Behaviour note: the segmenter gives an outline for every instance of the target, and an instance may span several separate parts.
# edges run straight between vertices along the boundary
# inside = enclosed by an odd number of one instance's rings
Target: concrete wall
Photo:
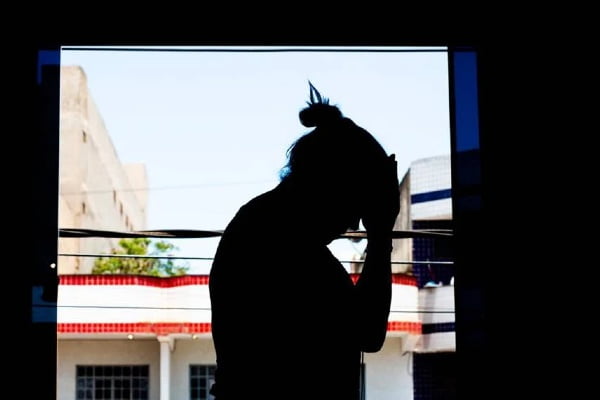
[[[451,179],[451,159],[450,155],[442,155],[417,160],[412,163],[410,167],[410,194],[413,195],[450,189],[452,184]],[[452,219],[452,207],[451,198],[445,198],[411,205],[411,220],[434,219]]]
[[[216,365],[216,356],[211,338],[203,338],[196,340],[177,340],[174,351],[171,354],[171,392],[170,390],[171,399],[190,399],[190,386],[189,367],[191,364],[208,365]]]
[[[160,365],[160,355],[159,342],[154,339],[151,340],[59,340],[57,344],[57,361],[58,365],[57,374],[57,399],[64,400],[76,400],[76,365],[149,365],[150,400],[158,400],[160,392]]]
[[[124,164],[123,167],[132,189],[139,189],[146,188],[148,184],[147,172],[144,164],[140,163],[134,164]],[[144,215],[140,216],[139,226],[145,226],[145,216],[148,204],[148,190],[133,190],[133,192],[136,197],[138,202],[138,206]],[[131,224],[135,226],[134,223]]]
[[[422,313],[419,317],[424,326],[429,325],[436,326],[454,324],[455,322],[454,286],[441,286],[443,287],[425,288],[419,290],[419,308],[423,310],[435,310],[440,312],[428,313]],[[422,335],[418,348],[419,352],[452,352],[456,351],[456,336],[455,331],[445,331],[443,332],[433,332]]]
[[[383,400],[413,399],[413,394],[412,363],[411,353],[402,354],[402,338],[398,337],[387,337],[381,351],[376,353],[366,353],[364,358],[366,366],[366,399]]]
[[[59,324],[70,323],[97,325],[98,324],[125,323],[175,323],[188,324],[210,322],[211,318],[210,302],[208,285],[185,285],[167,288],[141,285],[116,285],[60,285],[58,292],[58,301],[57,320]],[[411,288],[415,292],[408,300],[416,306],[417,298],[416,287],[406,287],[406,291],[401,291],[404,286],[396,285],[401,287],[394,292],[402,293],[406,292],[412,293]]]
[[[137,164],[129,168],[122,164],[112,143],[107,129],[88,89],[86,75],[80,67],[72,66],[61,67],[61,85],[59,179],[60,185],[59,228],[79,228],[113,230],[138,230],[146,228],[147,191],[135,192],[130,189],[147,188],[147,181],[144,166]],[[79,239],[61,238],[58,243],[59,253],[105,253],[118,246],[118,239],[92,238]],[[58,274],[89,273],[93,266],[94,258],[60,257],[58,263]]]
[[[442,286],[435,288],[425,288],[419,289],[418,296],[419,297],[418,302],[420,309],[429,311],[433,310],[441,312],[433,313],[420,313],[419,318],[423,324],[430,324],[451,323],[455,323],[455,317],[454,290],[454,286]]]
[[[57,318],[59,329],[62,324],[85,324],[90,329],[71,333],[81,333],[100,332],[92,329],[97,329],[99,324],[130,323],[175,323],[174,331],[161,333],[182,333],[178,325],[189,325],[211,322],[211,306],[208,279],[202,283],[186,282],[170,287],[148,284],[157,282],[151,278],[136,281],[128,277],[100,276],[62,276],[58,291],[57,305],[58,303]],[[415,284],[392,283],[392,294],[389,321],[410,324],[419,323],[419,314],[405,310],[417,310],[419,303],[419,291]],[[247,309],[246,299],[232,296],[232,304],[238,304],[240,314],[255,311]],[[181,279],[185,280],[209,278],[205,276],[187,276]],[[81,282],[65,284],[67,280],[75,278]],[[158,282],[170,282],[180,278],[172,278]],[[83,284],[86,280],[97,284]],[[393,276],[400,281],[404,276]],[[108,332],[116,333],[114,326]],[[156,333],[150,330],[144,333]],[[297,317],[290,313],[291,318]],[[197,330],[189,333],[199,333]]]

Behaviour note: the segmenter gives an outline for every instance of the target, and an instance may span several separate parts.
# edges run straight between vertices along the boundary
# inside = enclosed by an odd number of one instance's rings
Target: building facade
[[[419,294],[418,306],[421,313],[419,319],[422,324],[422,334],[413,355],[414,391],[414,399],[456,399],[456,356],[455,318],[454,309],[454,281],[453,254],[450,240],[443,237],[416,236],[412,240],[412,274],[415,278]],[[409,194],[411,229],[415,231],[428,231],[442,233],[453,231],[452,212],[451,159],[449,154],[416,160],[412,163],[403,181],[406,186],[402,192]]]
[[[191,275],[167,278],[115,275],[79,275],[61,275],[58,296],[57,397],[62,400],[103,399],[167,400],[172,399],[210,399],[208,392],[213,378],[216,359],[211,335],[210,304],[207,275]],[[421,324],[417,313],[405,311],[417,309],[418,291],[414,277],[396,273],[393,278],[393,296],[387,336],[382,351],[365,354],[364,365],[367,398],[383,400],[403,398],[412,398],[411,354],[421,334]],[[249,398],[260,398],[260,381],[255,390],[249,393]],[[244,341],[244,329],[239,329],[240,340]],[[309,370],[306,384],[311,384]]]
[[[59,203],[59,227],[64,229],[77,228],[123,231],[141,230],[146,228],[147,196],[147,178],[144,164],[122,164],[98,109],[88,89],[86,75],[79,66],[61,66],[60,95]],[[59,254],[106,253],[118,246],[118,239],[106,238],[60,238],[58,245]],[[58,257],[58,274],[91,273],[94,258],[68,257]]]

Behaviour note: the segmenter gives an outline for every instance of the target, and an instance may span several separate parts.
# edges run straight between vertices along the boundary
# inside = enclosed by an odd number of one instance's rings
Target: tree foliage
[[[185,275],[189,269],[189,265],[175,265],[172,259],[146,258],[141,257],[135,258],[101,257],[95,261],[92,271],[93,274],[122,274],[141,275],[160,276],[158,277]],[[115,255],[154,256],[170,256],[171,252],[177,250],[176,246],[170,243],[163,241],[157,241],[153,242],[148,238],[133,238],[119,240],[119,248],[111,250],[111,254]]]

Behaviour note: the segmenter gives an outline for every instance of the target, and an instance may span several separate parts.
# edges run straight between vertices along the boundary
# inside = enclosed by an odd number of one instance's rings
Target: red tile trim
[[[398,332],[396,331],[407,332],[413,334],[422,334],[422,324],[419,322],[410,322],[396,321],[392,321],[388,322],[387,329],[388,333],[390,331]]]
[[[168,288],[189,285],[207,285],[209,281],[209,275],[189,275],[173,277],[157,277],[133,275],[59,275],[60,285],[130,285],[149,286],[163,288]],[[396,284],[412,286],[417,286],[416,278],[405,274],[392,274],[392,283]],[[354,283],[359,279],[360,274],[354,273],[349,275]]]
[[[153,333],[159,335],[164,335],[172,333],[205,333],[211,331],[211,323],[205,323],[57,323],[57,333],[149,333]]]
[[[398,273],[396,274],[392,274],[392,283],[395,284],[411,286],[417,286],[417,282],[416,277],[404,274]],[[356,284],[357,281],[361,274],[357,273],[352,273],[354,274],[350,274],[352,281]]]
[[[184,322],[178,323],[140,323],[57,323],[57,333],[119,333],[130,334],[141,333],[161,335],[165,335],[175,333],[186,333],[190,334],[199,333],[207,333],[211,332],[211,323],[188,323]],[[420,322],[411,322],[393,321],[388,323],[387,331],[402,331],[414,334],[421,334],[422,330]]]
[[[411,286],[417,286],[417,281],[416,277],[403,274],[393,274],[392,277],[392,283],[395,284]]]
[[[209,275],[189,275],[173,277],[159,277],[132,275],[59,275],[60,285],[130,285],[149,286],[162,288],[166,288],[189,285],[208,285]]]

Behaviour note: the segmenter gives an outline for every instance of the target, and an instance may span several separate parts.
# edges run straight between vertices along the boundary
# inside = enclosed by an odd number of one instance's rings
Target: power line
[[[116,192],[127,192],[150,191],[175,190],[186,189],[195,189],[207,187],[232,186],[233,185],[245,185],[260,184],[273,183],[273,181],[248,181],[246,182],[234,182],[212,183],[205,183],[189,185],[164,186],[160,187],[146,187],[136,188],[114,189],[103,189],[72,192],[61,192],[60,195],[67,195],[100,194]]]
[[[93,237],[118,238],[182,238],[186,239],[193,238],[202,238],[222,236],[224,230],[204,230],[178,229],[156,230],[128,231],[127,232],[92,229],[74,228],[61,228],[58,233],[60,237],[78,238]],[[422,238],[451,238],[453,235],[452,230],[442,229],[427,229],[423,230],[393,230],[391,239]],[[366,231],[348,231],[343,234],[339,235],[337,239],[368,239],[368,235]]]
[[[194,257],[172,256],[164,256],[142,255],[134,255],[102,254],[94,254],[72,253],[59,253],[58,256],[69,257],[82,257],[87,258],[91,257],[112,258],[120,258],[143,259],[167,259],[198,260],[213,260],[213,257]]]
[[[142,259],[170,259],[177,260],[175,259],[190,260],[214,260],[214,257],[196,257],[174,256],[146,255],[139,255],[99,254],[77,253],[59,253],[58,256],[66,257],[103,258],[119,258]],[[391,264],[424,264],[453,265],[454,261],[392,261]],[[338,260],[342,263],[364,263],[366,260]]]
[[[223,232],[222,230],[185,230],[181,229],[177,230],[150,230],[123,232],[124,231],[114,231],[90,229],[69,229],[59,229],[59,237],[76,238],[94,237],[115,238],[204,238],[221,236]]]
[[[211,307],[161,307],[139,306],[114,306],[92,305],[60,305],[38,304],[33,304],[32,307],[51,308],[64,308],[87,309],[117,309],[150,310],[177,310],[200,311],[211,311]],[[439,313],[454,314],[455,310],[441,310],[423,309],[421,310],[390,310],[390,313]]]

